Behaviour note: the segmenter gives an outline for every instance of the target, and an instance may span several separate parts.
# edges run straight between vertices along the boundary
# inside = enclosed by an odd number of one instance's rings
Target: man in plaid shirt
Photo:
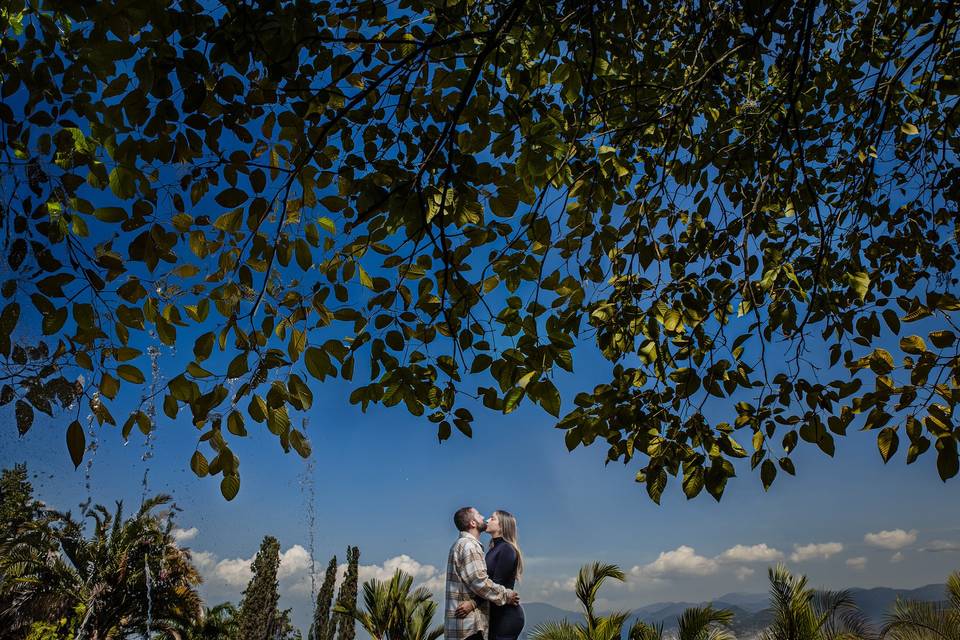
[[[454,522],[460,532],[459,537],[451,548],[448,557],[445,594],[445,613],[444,628],[446,640],[483,640],[489,624],[489,601],[498,605],[519,604],[519,596],[516,592],[495,583],[488,577],[483,548],[479,540],[479,534],[486,529],[485,520],[474,507],[463,507],[454,514]],[[468,603],[478,604],[474,607],[462,606]]]

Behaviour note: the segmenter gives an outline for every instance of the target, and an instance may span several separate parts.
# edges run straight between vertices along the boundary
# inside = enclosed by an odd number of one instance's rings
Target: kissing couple
[[[515,583],[524,570],[522,556],[517,540],[517,528],[515,516],[499,509],[487,521],[474,507],[463,507],[455,512],[453,520],[460,535],[449,551],[446,576],[444,633],[446,640],[516,640],[524,627],[524,614],[519,602],[519,595],[514,589]],[[483,531],[492,536],[485,554],[479,538]]]

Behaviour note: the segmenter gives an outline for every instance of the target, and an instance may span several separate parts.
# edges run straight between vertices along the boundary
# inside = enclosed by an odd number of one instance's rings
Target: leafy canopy
[[[767,488],[779,472],[796,473],[791,454],[805,441],[833,456],[836,439],[853,426],[873,431],[885,462],[905,444],[908,464],[931,449],[944,481],[958,472],[957,435],[952,419],[960,382],[957,340],[958,149],[958,20],[956,2],[921,0],[558,2],[409,0],[269,1],[121,0],[112,3],[9,0],[0,11],[4,237],[7,261],[0,318],[1,402],[13,403],[20,432],[29,430],[35,415],[88,406],[99,422],[150,432],[158,404],[167,418],[192,421],[199,440],[191,465],[198,476],[217,475],[228,500],[239,491],[239,461],[229,444],[263,422],[285,448],[309,456],[310,441],[296,419],[311,408],[316,383],[338,377],[352,382],[351,403],[397,405],[434,423],[441,441],[456,429],[470,437],[476,407],[509,413],[526,401],[557,417],[569,449],[606,440],[609,461],[639,461],[637,478],[657,502],[672,475],[690,499],[705,490],[719,501],[737,458],[747,457]],[[575,357],[610,363],[576,377],[572,405],[562,403],[558,382]],[[86,442],[76,420],[66,430],[67,447],[78,465]],[[125,391],[142,398],[127,415],[109,410]],[[179,355],[158,362],[157,344],[180,347]]]

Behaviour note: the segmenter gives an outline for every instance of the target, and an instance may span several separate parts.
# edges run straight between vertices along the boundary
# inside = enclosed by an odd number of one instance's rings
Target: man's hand
[[[516,591],[512,591],[510,596],[508,598],[507,603],[511,605],[519,605],[520,601],[520,596]]]
[[[475,602],[469,601],[460,604],[457,608],[455,614],[457,618],[463,618],[465,617],[476,608]]]

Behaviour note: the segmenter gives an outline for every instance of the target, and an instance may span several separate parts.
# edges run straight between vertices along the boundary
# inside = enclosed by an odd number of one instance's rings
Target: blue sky
[[[486,515],[500,507],[516,514],[529,570],[520,586],[523,599],[574,608],[570,581],[580,565],[595,560],[617,563],[630,573],[627,585],[606,589],[603,605],[627,608],[662,600],[701,600],[732,591],[765,592],[765,568],[779,558],[820,586],[916,586],[940,581],[960,564],[960,551],[930,551],[944,546],[960,550],[960,517],[957,513],[955,483],[942,484],[929,457],[907,468],[901,454],[884,468],[871,433],[852,432],[837,442],[837,457],[831,461],[809,444],[796,451],[798,478],[781,475],[768,493],[762,491],[758,478],[747,470],[730,483],[720,505],[705,495],[688,503],[675,483],[669,486],[660,507],[649,501],[643,486],[633,483],[633,466],[603,465],[605,451],[600,445],[568,453],[549,415],[527,407],[507,416],[479,412],[473,440],[458,436],[440,445],[431,426],[399,410],[374,407],[365,415],[345,401],[346,388],[337,381],[318,387],[308,429],[313,442],[314,546],[320,573],[331,555],[354,543],[361,548],[362,578],[385,575],[399,565],[433,589],[440,589],[447,549],[456,534],[450,516],[459,505],[474,504]],[[247,564],[265,534],[278,536],[284,555],[281,584],[285,606],[294,606],[297,621],[306,620],[310,589],[307,463],[294,454],[285,454],[261,424],[235,446],[241,461],[242,488],[234,502],[223,501],[216,482],[197,479],[187,465],[197,433],[188,421],[161,421],[154,444],[154,457],[145,464],[143,436],[136,432],[125,447],[116,428],[104,427],[90,473],[93,499],[108,504],[119,497],[134,505],[140,500],[143,472],[148,464],[150,492],[171,492],[183,510],[176,519],[206,578],[205,592],[211,603],[237,598],[248,575]],[[61,509],[74,508],[86,498],[84,467],[74,471],[63,442],[63,424],[50,420],[39,422],[22,441],[11,427],[0,438],[0,464],[29,460],[38,496]]]
[[[765,567],[780,559],[819,586],[917,586],[940,581],[960,564],[960,519],[956,507],[956,480],[944,485],[936,474],[932,451],[910,467],[904,465],[905,444],[887,467],[881,463],[873,434],[854,431],[837,441],[837,457],[831,460],[806,443],[793,454],[799,477],[780,475],[770,491],[764,494],[757,476],[740,464],[741,476],[729,483],[722,503],[716,504],[706,493],[689,503],[672,480],[660,506],[651,503],[643,486],[632,482],[637,466],[606,465],[603,442],[569,453],[551,417],[528,405],[507,416],[477,409],[472,441],[457,434],[447,443],[437,443],[435,427],[396,408],[373,407],[366,415],[346,401],[351,387],[336,379],[317,387],[307,429],[315,451],[311,468],[294,453],[286,454],[265,427],[248,421],[249,438],[230,440],[241,461],[242,488],[233,503],[222,499],[216,480],[198,480],[187,465],[199,435],[183,412],[177,421],[160,418],[151,459],[145,463],[143,438],[136,430],[125,447],[117,427],[102,427],[90,475],[93,501],[109,505],[122,497],[131,507],[140,501],[144,471],[149,470],[148,491],[172,493],[182,510],[178,517],[183,544],[190,547],[206,579],[204,589],[210,604],[237,598],[249,576],[248,565],[264,534],[279,537],[284,554],[281,583],[284,606],[294,606],[296,621],[302,625],[310,613],[309,549],[312,541],[320,573],[330,556],[353,544],[361,547],[362,578],[386,575],[401,566],[433,590],[440,590],[447,550],[456,534],[450,518],[455,508],[472,503],[486,515],[500,507],[516,514],[528,570],[519,588],[523,599],[574,608],[571,580],[581,565],[596,560],[619,564],[630,574],[626,585],[606,589],[601,606],[632,607],[663,600],[702,600],[731,591],[765,591]],[[7,428],[0,435],[0,467],[28,460],[38,496],[60,509],[74,509],[87,498],[84,467],[74,471],[64,443],[64,428],[71,418],[51,420],[40,415],[25,439],[17,438],[11,407],[6,407]],[[576,374],[563,379],[564,411],[569,410],[571,393],[607,380],[608,364],[577,361]],[[184,364],[196,333],[184,330],[179,357],[163,347],[167,373]],[[119,423],[133,398],[127,396],[112,406]],[[311,495],[316,516],[312,533],[307,516]],[[730,403],[710,401],[715,410]],[[358,366],[357,381],[366,379]],[[728,419],[729,413],[708,418]]]

